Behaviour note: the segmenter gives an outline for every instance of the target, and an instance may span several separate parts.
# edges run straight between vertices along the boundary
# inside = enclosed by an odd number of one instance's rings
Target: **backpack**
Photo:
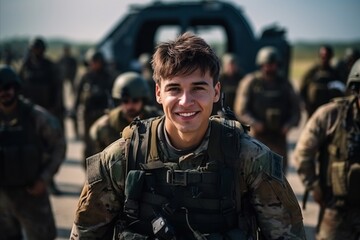
[[[353,119],[353,107],[357,100],[357,98],[344,98],[346,99],[337,100],[340,109],[334,134],[328,146],[329,161],[328,174],[328,185],[330,185],[334,196],[338,205],[352,205],[359,206],[360,200],[360,193],[358,189],[358,184],[360,181],[360,126],[355,124]]]

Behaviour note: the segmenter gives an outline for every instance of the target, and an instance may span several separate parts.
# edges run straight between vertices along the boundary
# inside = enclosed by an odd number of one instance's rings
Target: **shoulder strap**
[[[156,130],[161,120],[161,117],[156,117],[145,120],[141,120],[137,118],[128,126],[124,129],[122,133],[122,137],[126,142],[125,158],[127,159],[127,172],[134,169],[139,169],[139,164],[159,160],[159,156],[157,148],[156,139]]]

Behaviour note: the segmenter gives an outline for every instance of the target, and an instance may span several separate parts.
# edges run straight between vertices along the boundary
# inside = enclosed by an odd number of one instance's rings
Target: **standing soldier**
[[[128,72],[120,75],[118,77],[115,81],[112,90],[112,96],[114,102],[117,107],[111,110],[111,111],[100,118],[94,123],[90,129],[90,137],[94,143],[93,154],[97,153],[101,151],[106,147],[119,138],[121,131],[133,121],[135,117],[139,117],[140,119],[144,119],[162,115],[162,112],[156,109],[155,107],[147,105],[150,95],[147,83],[141,76],[140,74],[133,72]]]
[[[238,119],[243,122],[250,125],[251,129],[250,134],[257,139],[269,146],[274,151],[284,157],[284,172],[287,168],[287,135],[290,129],[298,125],[300,118],[300,104],[299,99],[294,90],[289,80],[280,75],[279,71],[280,57],[278,51],[273,47],[264,47],[258,51],[256,62],[261,69],[247,75],[239,84],[235,104],[234,111]]]
[[[320,212],[319,221],[317,227],[317,239],[337,239],[358,240],[360,237],[360,193],[359,189],[360,175],[360,59],[353,66],[348,77],[347,88],[352,91],[351,95],[347,97],[337,99],[319,108],[308,121],[300,136],[299,140],[294,153],[294,158],[298,165],[298,172],[303,183],[308,191],[313,191],[313,198],[320,206]]]
[[[30,99],[34,103],[43,107],[52,114],[57,117],[64,131],[64,111],[65,109],[63,103],[63,89],[61,80],[58,75],[55,64],[45,56],[46,48],[46,44],[44,40],[38,37],[32,40],[29,47],[29,51],[20,69],[19,75],[23,82],[22,93],[25,97]],[[62,194],[53,180],[50,185],[50,189],[53,194],[58,195]]]
[[[319,50],[319,56],[320,62],[311,67],[306,73],[300,83],[300,94],[305,106],[306,111],[309,118],[317,108],[321,105],[329,102],[332,98],[342,96],[344,93],[345,85],[341,81],[340,77],[335,69],[331,65],[331,60],[333,56],[333,49],[327,45],[322,45]]]
[[[76,98],[73,112],[76,114],[81,112],[83,128],[83,137],[85,146],[83,155],[84,159],[84,167],[85,165],[85,158],[90,156],[93,152],[93,148],[89,133],[91,125],[100,117],[104,114],[106,109],[110,108],[111,96],[110,94],[113,80],[111,74],[107,71],[105,59],[101,52],[94,52],[88,61],[89,67],[88,71],[83,75],[78,86]]]
[[[224,95],[224,102],[222,107],[221,101],[214,104],[213,114],[219,114],[223,107],[229,107],[233,111],[234,104],[236,95],[236,89],[240,81],[244,76],[241,71],[237,57],[233,54],[227,52],[222,58],[222,72],[221,70],[219,81],[221,85],[221,90]]]
[[[66,44],[63,48],[63,54],[61,58],[59,60],[57,64],[58,64],[61,77],[63,82],[69,82],[71,86],[72,93],[76,93],[75,86],[75,79],[77,71],[77,62],[76,58],[72,55],[70,45]]]
[[[340,80],[344,83],[346,84],[347,79],[351,69],[353,65],[360,57],[360,53],[358,49],[354,48],[347,48],[345,51],[343,59],[341,59],[334,64],[334,67],[337,71],[340,77]]]
[[[20,80],[14,71],[8,67],[0,67],[0,225],[1,239],[13,239],[46,240],[55,239],[56,235],[56,229],[47,187],[64,159],[66,147],[62,129],[58,120],[43,108],[19,97],[20,85]],[[22,232],[26,234],[26,238],[22,238]]]
[[[162,104],[165,116],[143,120],[137,120],[123,130],[121,138],[102,151],[87,160],[87,179],[80,197],[70,238],[74,240],[81,239],[163,239],[193,240],[198,239],[249,239],[255,236],[255,232],[259,228],[266,239],[305,239],[301,213],[297,200],[281,169],[281,157],[271,151],[264,145],[248,136],[239,122],[219,117],[210,117],[214,103],[220,99],[219,68],[219,61],[215,53],[203,39],[186,32],[173,41],[161,43],[157,48],[153,58],[154,79],[156,80],[156,97],[158,102]]]

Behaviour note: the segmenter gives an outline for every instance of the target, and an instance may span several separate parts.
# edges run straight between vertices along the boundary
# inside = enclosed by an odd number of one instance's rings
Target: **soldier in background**
[[[341,59],[334,64],[334,67],[337,71],[340,77],[340,80],[345,83],[346,83],[348,76],[353,65],[360,57],[360,53],[358,49],[354,48],[346,48],[345,51],[343,59]]]
[[[141,74],[144,79],[147,83],[149,87],[150,95],[150,99],[148,100],[150,104],[156,107],[160,110],[162,109],[161,105],[156,101],[155,90],[155,82],[153,79],[153,70],[151,64],[151,55],[147,53],[144,53],[139,56],[139,62],[141,70]]]
[[[309,118],[317,108],[321,105],[329,102],[332,98],[342,96],[344,95],[345,85],[341,81],[340,77],[338,73],[331,65],[331,60],[333,57],[333,51],[332,46],[324,45],[319,48],[319,58],[320,62],[311,67],[305,74],[303,78],[300,83],[300,89],[299,87],[300,95],[305,105],[305,109]]]
[[[34,103],[41,106],[58,118],[62,128],[64,131],[64,125],[65,109],[63,101],[63,87],[61,79],[59,76],[56,65],[51,60],[45,56],[46,48],[46,43],[41,37],[37,37],[30,42],[28,54],[25,58],[19,71],[19,75],[23,82],[22,93],[24,97],[29,99]],[[56,195],[60,195],[61,193],[53,180],[50,186],[51,188],[51,192]]]
[[[153,57],[154,78],[156,82],[156,97],[158,102],[162,104],[165,116],[143,120],[137,120],[123,130],[121,138],[99,153],[87,159],[88,166],[87,179],[80,197],[70,238],[74,240],[81,239],[177,239],[181,240],[208,239],[253,239],[259,227],[265,239],[305,239],[301,213],[295,196],[281,170],[281,158],[261,143],[249,137],[239,122],[219,117],[210,117],[214,103],[220,99],[220,85],[218,81],[220,68],[219,61],[215,53],[203,39],[190,33],[184,33],[175,40],[159,44]]]
[[[139,117],[141,119],[145,119],[157,116],[162,115],[162,112],[152,106],[147,104],[149,100],[150,93],[146,81],[142,78],[140,74],[133,72],[129,72],[119,75],[115,81],[112,90],[112,96],[116,107],[100,118],[90,127],[90,136],[93,142],[93,154],[100,152],[113,142],[119,138],[121,131],[133,121],[135,117]]]
[[[76,58],[72,55],[70,46],[71,45],[65,44],[63,48],[63,54],[57,63],[59,68],[60,74],[62,78],[63,82],[69,82],[71,87],[72,92],[74,95],[76,91],[75,80],[76,75],[77,71],[77,67],[78,67]]]
[[[244,76],[240,68],[238,60],[235,55],[230,53],[225,53],[222,58],[222,69],[220,75],[219,81],[221,85],[221,90],[224,95],[224,104],[223,102],[224,107],[228,107],[233,110],[236,94],[236,90],[238,85],[240,81]],[[220,111],[222,110],[221,101],[214,104],[213,114],[221,114]]]
[[[318,221],[316,238],[320,240],[325,239],[330,240],[337,239],[358,240],[360,237],[360,193],[359,189],[360,175],[360,59],[353,66],[348,77],[347,88],[353,93],[349,96],[336,99],[329,103],[318,108],[308,121],[300,136],[294,152],[294,158],[297,164],[299,175],[308,192],[312,191],[314,200],[320,205],[320,215]]]
[[[287,135],[290,129],[298,125],[300,118],[300,102],[289,80],[280,75],[280,66],[281,60],[278,51],[273,47],[264,47],[258,51],[256,62],[260,69],[247,75],[239,84],[236,97],[234,111],[238,119],[242,122],[250,125],[250,135],[264,143],[271,149],[284,157],[283,168],[285,172],[287,168]]]
[[[19,97],[20,85],[20,80],[14,71],[8,67],[0,67],[0,227],[1,239],[12,239],[45,240],[56,239],[56,229],[47,187],[51,182],[54,175],[58,170],[65,157],[66,144],[61,126],[58,120],[43,108],[24,99]],[[27,237],[21,236],[23,231]]]
[[[85,167],[85,158],[90,156],[93,152],[92,148],[93,148],[89,133],[91,125],[100,117],[105,113],[105,110],[111,107],[111,97],[110,93],[112,88],[113,78],[111,74],[107,71],[105,59],[102,53],[95,51],[90,57],[88,64],[89,64],[87,72],[81,78],[77,91],[73,112],[73,114],[78,114],[82,117],[80,122],[82,123],[83,136],[84,144],[85,144],[83,156],[84,160],[83,162]]]

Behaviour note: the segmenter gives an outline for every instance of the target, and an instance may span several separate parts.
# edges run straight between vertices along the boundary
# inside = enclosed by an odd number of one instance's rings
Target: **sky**
[[[29,37],[42,36],[46,38],[60,38],[73,41],[96,43],[104,37],[115,27],[128,11],[130,4],[149,4],[154,0],[0,0],[0,41],[14,37]],[[287,38],[292,42],[299,41],[351,41],[360,39],[360,0],[226,0],[243,9],[245,15],[256,36],[260,35],[263,28],[274,23],[287,29]],[[167,3],[174,0],[162,0]]]

